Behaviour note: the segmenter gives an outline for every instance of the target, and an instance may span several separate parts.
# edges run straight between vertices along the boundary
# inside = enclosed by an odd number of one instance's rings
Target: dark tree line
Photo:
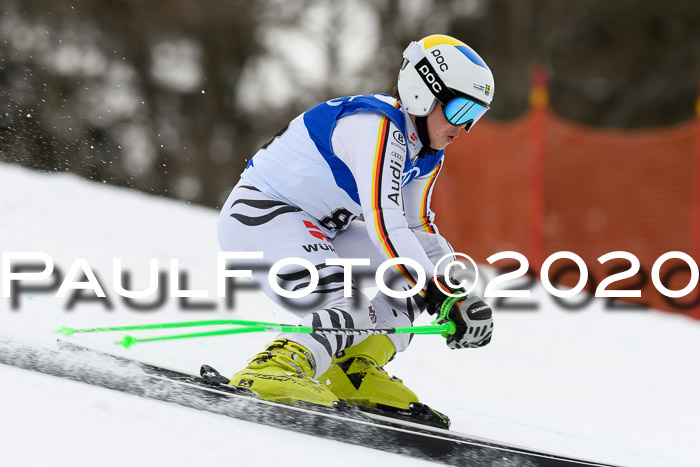
[[[0,0],[0,159],[44,170],[75,172],[87,178],[213,206],[220,204],[252,153],[290,119],[310,105],[336,96],[372,92],[392,92],[402,51],[409,41],[434,32],[450,33],[472,45],[490,64],[496,79],[496,97],[489,118],[513,119],[527,111],[531,69],[536,62],[545,64],[549,72],[551,106],[566,118],[596,126],[626,128],[666,126],[692,117],[700,73],[700,1],[681,0],[662,3],[649,0],[434,0],[430,1],[232,0],[167,1],[163,0]]]

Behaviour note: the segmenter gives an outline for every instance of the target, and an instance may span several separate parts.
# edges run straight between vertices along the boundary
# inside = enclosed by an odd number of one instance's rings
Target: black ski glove
[[[491,339],[493,327],[492,310],[482,299],[476,296],[467,297],[462,288],[450,287],[443,276],[437,276],[430,280],[426,292],[425,299],[427,306],[427,311],[431,314],[438,314],[438,324],[444,324],[452,320],[457,328],[454,334],[447,334],[447,345],[452,349],[481,347],[487,345]],[[448,299],[455,300],[445,294],[443,290],[447,291],[453,294],[464,294],[464,298],[459,298],[450,308],[446,315],[440,314],[443,303]]]

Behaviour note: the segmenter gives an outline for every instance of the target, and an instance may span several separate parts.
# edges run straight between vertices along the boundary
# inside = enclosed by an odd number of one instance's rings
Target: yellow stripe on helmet
[[[423,39],[423,45],[426,50],[431,47],[438,45],[444,45],[442,44],[457,46],[466,46],[466,44],[461,41],[454,38],[450,36],[437,34],[428,36]]]

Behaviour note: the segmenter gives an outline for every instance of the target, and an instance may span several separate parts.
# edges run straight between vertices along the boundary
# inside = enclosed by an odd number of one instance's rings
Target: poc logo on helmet
[[[442,86],[437,81],[435,76],[429,69],[427,65],[422,65],[418,70],[424,77],[426,81],[432,88],[435,93],[440,93],[442,90]]]
[[[439,49],[433,49],[435,50],[431,50],[431,54],[435,57],[435,59],[439,66],[440,71],[446,71],[448,70],[448,66],[445,62],[445,60],[441,53]]]

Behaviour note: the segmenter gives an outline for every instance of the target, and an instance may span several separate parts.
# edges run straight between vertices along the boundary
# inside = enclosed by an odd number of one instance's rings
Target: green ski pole
[[[198,321],[192,321],[135,325],[88,328],[75,328],[64,326],[54,332],[68,336],[78,333],[106,332],[115,331],[124,331],[145,330],[203,326],[222,325],[256,326],[265,325],[276,325],[279,323],[268,323],[255,321],[241,320],[202,320]]]
[[[264,323],[236,328],[202,332],[138,338],[128,335],[116,343],[128,349],[137,343],[206,337],[255,332],[264,332],[268,331],[296,333],[345,335],[359,335],[416,334],[451,334],[455,332],[455,324],[450,322],[445,324],[424,326],[414,326],[390,328],[368,328],[364,329],[348,328],[326,328]]]

